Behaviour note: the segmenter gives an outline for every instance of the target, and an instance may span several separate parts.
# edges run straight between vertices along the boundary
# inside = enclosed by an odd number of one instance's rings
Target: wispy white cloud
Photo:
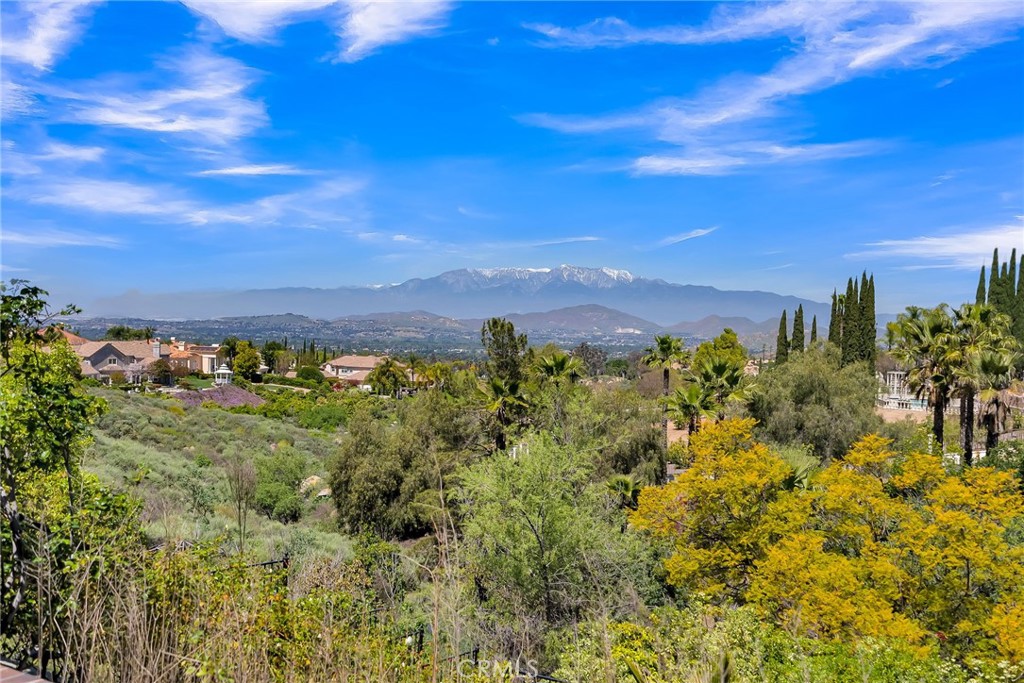
[[[530,248],[537,248],[562,245],[603,241],[603,238],[595,236],[574,236],[570,237],[566,237],[518,243],[519,246]]]
[[[29,231],[4,229],[0,234],[0,241],[8,244],[35,247],[61,247],[65,246],[84,247],[118,248],[123,246],[122,240],[111,236],[85,232],[77,232],[53,229],[34,229]]]
[[[631,111],[592,116],[561,116],[545,113],[522,116],[522,122],[572,134],[595,134],[628,129],[649,130],[657,140],[685,150],[683,154],[650,155],[638,162],[635,172],[722,173],[750,164],[747,158],[737,161],[727,148],[738,143],[749,144],[752,136],[765,137],[763,133],[751,133],[752,122],[779,123],[787,101],[891,68],[902,69],[930,68],[948,63],[974,51],[1014,37],[1024,18],[1018,2],[940,3],[900,3],[786,2],[749,5],[727,3],[719,7],[705,25],[638,28],[616,18],[601,19],[574,29],[543,24],[527,26],[544,37],[539,44],[550,47],[591,48],[653,44],[709,44],[778,36],[789,37],[793,49],[764,74],[732,74],[686,98],[662,99]],[[822,155],[807,154],[806,144],[792,147],[804,153],[796,157],[767,154],[759,163],[777,163],[797,158],[808,161],[836,158],[837,148],[821,147]]]
[[[717,149],[703,150],[696,148],[683,155],[649,155],[638,158],[633,162],[632,169],[637,175],[724,175],[737,172],[746,167],[755,167],[786,162],[793,163],[834,159],[844,159],[873,154],[886,147],[884,143],[871,140],[864,140],[841,143],[789,145],[775,143],[759,144],[725,145]]]
[[[220,0],[185,0],[185,4],[193,11],[215,22],[227,35],[251,43],[271,42],[282,28],[299,21],[322,20],[329,24],[339,37],[341,45],[335,61],[356,62],[386,46],[433,34],[446,26],[453,4],[445,0],[405,0],[401,1],[379,0],[246,0],[227,2]]]
[[[24,151],[10,139],[3,141],[3,165],[1,170],[4,175],[13,176],[35,175],[47,171],[52,172],[62,166],[75,165],[100,161],[106,153],[106,149],[102,147],[73,145],[46,138],[34,151]]]
[[[184,0],[184,4],[193,11],[215,22],[226,34],[243,41],[253,43],[262,43],[271,41],[282,28],[296,22],[315,18],[316,11],[335,4],[335,0],[235,0],[228,2],[221,0]]]
[[[312,172],[286,164],[269,164],[263,165],[251,164],[246,165],[200,171],[192,174],[198,176],[253,176],[276,175],[307,175]]]
[[[91,13],[94,3],[81,1],[67,2],[56,2],[44,0],[20,3],[2,2],[2,39],[0,43],[0,54],[5,60],[19,62],[40,71],[49,70],[69,49],[82,33],[85,21]]]
[[[224,144],[250,134],[267,123],[268,117],[263,103],[247,96],[246,91],[259,79],[259,72],[234,59],[215,54],[206,48],[194,47],[160,60],[156,73],[143,76],[115,76],[77,83],[67,87],[49,87],[40,91],[52,97],[65,100],[69,106],[65,119],[79,123],[199,137],[216,144]]]
[[[903,264],[904,269],[945,268],[975,269],[985,264],[990,257],[994,248],[1007,249],[1020,246],[1024,241],[1024,216],[1018,216],[1006,224],[977,229],[971,229],[937,235],[927,235],[904,239],[884,240],[868,243],[865,250],[848,254],[848,258],[857,259],[898,258],[932,262]]]
[[[412,38],[432,34],[445,27],[453,4],[440,0],[411,0],[403,2],[382,2],[374,0],[350,0],[346,2],[347,12],[340,28],[343,48],[339,56],[339,61],[352,62],[360,60],[386,45],[404,42]]]
[[[708,228],[695,229],[687,232],[669,236],[658,241],[654,246],[654,248],[664,247],[674,245],[686,241],[705,236],[714,232],[718,229],[718,225]]]
[[[89,212],[101,215],[131,216],[152,223],[198,226],[245,225],[254,227],[286,225],[290,228],[318,228],[353,221],[352,215],[361,215],[357,199],[365,183],[358,179],[337,179],[320,183],[293,192],[266,196],[247,202],[218,204],[198,199],[173,186],[104,179],[46,178],[13,187],[5,193],[6,198],[37,205],[52,206],[78,213]]]

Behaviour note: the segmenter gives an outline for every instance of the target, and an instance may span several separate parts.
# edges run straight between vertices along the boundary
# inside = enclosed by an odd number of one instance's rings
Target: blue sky
[[[3,25],[0,69],[3,88],[1,278],[26,278],[50,290],[55,303],[92,301],[129,290],[152,292],[388,283],[464,267],[583,265],[628,269],[636,275],[730,289],[763,289],[821,300],[863,268],[876,274],[879,311],[969,299],[994,246],[1024,248],[1024,5],[1011,3],[564,3],[330,2],[196,2],[0,3]]]

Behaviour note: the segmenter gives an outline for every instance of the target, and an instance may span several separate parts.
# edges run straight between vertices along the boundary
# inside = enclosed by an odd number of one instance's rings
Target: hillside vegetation
[[[931,424],[883,424],[875,414],[877,384],[866,354],[843,353],[868,336],[858,323],[833,331],[840,345],[780,324],[789,355],[748,375],[745,352],[731,329],[692,351],[670,335],[656,337],[642,358],[643,376],[634,381],[595,375],[603,365],[549,346],[537,348],[506,319],[489,319],[480,330],[486,361],[480,366],[438,362],[406,375],[393,361],[382,362],[369,381],[381,395],[333,390],[314,377],[295,387],[250,385],[264,404],[185,407],[172,398],[82,386],[74,351],[56,335],[38,335],[47,319],[41,291],[22,286],[4,295],[0,365],[3,523],[1,651],[17,663],[66,680],[279,681],[515,681],[537,677],[574,682],[767,681],[1019,681],[1024,669],[1024,444],[1006,437],[1021,418],[1008,404],[1021,370],[1008,319],[983,305],[908,311],[893,331],[893,358],[938,403],[976,392],[987,448],[974,459],[966,404],[961,423],[933,410]]]

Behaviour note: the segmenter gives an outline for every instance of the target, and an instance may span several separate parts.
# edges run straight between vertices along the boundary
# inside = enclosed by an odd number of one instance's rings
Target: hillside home
[[[154,362],[160,359],[168,360],[171,352],[170,347],[161,343],[158,339],[142,341],[88,341],[72,347],[81,360],[80,365],[82,376],[108,382],[118,372],[129,382],[138,383],[148,376],[148,367]]]
[[[329,360],[319,368],[326,378],[339,380],[344,383],[362,388],[369,389],[367,378],[371,371],[384,361],[387,357],[350,355],[345,355]]]

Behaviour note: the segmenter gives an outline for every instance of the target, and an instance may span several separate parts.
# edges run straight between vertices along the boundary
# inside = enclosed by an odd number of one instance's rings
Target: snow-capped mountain
[[[97,302],[86,312],[96,315],[185,318],[256,315],[290,312],[326,319],[365,314],[418,309],[453,318],[479,318],[595,304],[612,308],[665,326],[684,320],[696,320],[709,315],[748,317],[753,320],[765,320],[803,304],[806,315],[828,316],[828,306],[804,299],[759,291],[727,291],[705,286],[674,284],[662,280],[638,277],[624,270],[563,265],[553,268],[504,268],[452,270],[430,278],[416,278],[398,284],[318,289],[297,287],[229,292],[189,292],[169,294],[144,294],[133,292]]]

